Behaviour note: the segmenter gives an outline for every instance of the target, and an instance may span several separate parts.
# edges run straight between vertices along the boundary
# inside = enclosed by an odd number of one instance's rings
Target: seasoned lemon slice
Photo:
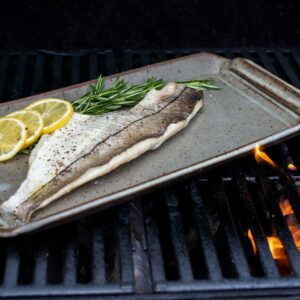
[[[6,117],[12,117],[17,119],[21,121],[25,124],[27,132],[27,138],[24,147],[24,149],[28,147],[38,140],[37,139],[41,136],[43,128],[43,120],[41,114],[36,111],[32,110],[22,110],[11,113]]]
[[[17,119],[13,118],[1,118],[0,121],[0,161],[4,161],[10,159],[20,151],[23,147],[25,145],[27,136],[25,124],[21,121]]]
[[[39,112],[42,116],[44,125],[42,133],[47,134],[51,133],[65,125],[73,115],[74,111],[72,104],[69,102],[61,99],[51,98],[45,98],[32,103],[25,110],[33,110]]]

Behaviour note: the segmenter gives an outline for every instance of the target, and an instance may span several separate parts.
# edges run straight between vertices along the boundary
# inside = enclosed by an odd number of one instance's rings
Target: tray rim
[[[131,198],[143,193],[144,189],[147,189],[147,192],[161,187],[208,169],[223,162],[246,155],[252,152],[256,142],[263,146],[269,146],[280,142],[289,137],[296,135],[300,130],[300,123],[283,131],[276,133],[252,143],[247,144],[239,148],[205,160],[195,164],[175,171],[171,173],[162,175],[151,180],[133,186],[114,193],[109,194],[103,197],[92,199],[83,204],[77,204],[71,208],[67,208],[56,213],[15,227],[5,228],[0,228],[0,238],[13,237],[24,234],[41,230],[76,219],[80,216],[82,217],[92,213],[124,202]],[[106,77],[108,80],[116,77],[147,70],[148,68],[157,67],[189,59],[196,57],[205,56],[213,57],[224,62],[234,61],[216,54],[208,52],[201,52],[160,62],[114,74]],[[0,104],[0,107],[33,99],[55,93],[73,89],[92,84],[97,80],[95,79],[52,90]],[[290,87],[294,90],[298,91],[298,89],[263,68],[263,70],[268,74],[285,85]]]

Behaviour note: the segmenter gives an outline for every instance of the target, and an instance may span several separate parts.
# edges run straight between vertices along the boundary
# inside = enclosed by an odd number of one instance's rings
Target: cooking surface
[[[123,294],[122,299],[133,299],[136,293],[149,294],[155,293],[158,297],[183,299],[192,296],[212,296],[233,297],[232,291],[239,291],[237,296],[250,295],[291,295],[299,292],[299,255],[283,218],[278,209],[279,188],[284,189],[299,218],[299,198],[293,180],[300,180],[299,171],[292,173],[291,181],[287,181],[267,166],[258,166],[251,155],[193,178],[122,205],[66,225],[39,233],[14,239],[0,240],[0,297],[11,296],[76,295],[108,295]],[[109,64],[110,70],[105,68],[106,55],[113,62],[112,52],[98,54],[88,54],[82,59],[67,56],[39,55],[39,65],[34,58],[30,58],[37,64],[23,63],[35,70],[36,65],[40,71],[29,72],[29,78],[22,75],[22,59],[16,56],[8,62],[8,73],[0,71],[0,76],[5,99],[29,95],[33,86],[36,92],[65,85],[69,83],[88,79],[90,69],[94,71],[90,78],[94,78],[98,72],[107,73],[114,72],[113,64]],[[228,56],[247,55],[271,71],[299,87],[300,66],[296,64],[299,53],[287,51],[253,51],[237,50],[225,52]],[[265,237],[268,231],[264,225],[269,222],[273,225],[284,246],[293,272],[287,276],[280,273],[271,255]],[[124,54],[125,60],[115,65],[117,69],[128,68],[187,53],[179,51],[152,52],[128,50]],[[291,159],[299,168],[299,136],[272,148],[268,152],[272,158],[283,166]],[[255,255],[246,234],[251,227],[259,254]],[[96,69],[94,63],[88,61],[99,62],[100,69]],[[139,294],[138,299],[147,297]],[[5,58],[0,63],[5,64]]]
[[[299,122],[299,117],[288,110],[280,107],[277,102],[273,103],[265,94],[263,84],[256,89],[249,87],[248,83],[238,77],[230,62],[223,58],[210,54],[202,54],[162,65],[155,66],[125,74],[121,77],[131,82],[136,83],[142,82],[152,76],[162,78],[166,81],[179,80],[188,80],[194,78],[212,78],[221,89],[217,91],[204,91],[204,107],[187,128],[168,141],[156,151],[152,151],[121,167],[106,176],[91,182],[63,197],[59,200],[41,210],[33,217],[33,221],[42,219],[49,216],[53,216],[59,212],[64,211],[68,214],[67,210],[86,203],[92,206],[86,208],[82,207],[85,211],[98,207],[106,203],[112,204],[116,199],[120,199],[145,190],[176,178],[202,169],[215,163],[252,151],[254,143],[272,135],[296,126]],[[5,201],[19,186],[25,177],[28,157],[24,155],[15,158],[1,165],[0,182],[7,187],[0,195],[0,201]],[[87,86],[54,92],[55,96],[73,100],[85,93]],[[4,113],[24,106],[29,102],[44,96],[38,96],[26,100],[0,106],[0,112]],[[56,222],[63,219],[63,215],[57,219],[44,219],[44,224]],[[42,225],[36,223],[36,227],[24,228],[19,230],[29,231]],[[233,61],[239,68],[243,68],[243,62]],[[81,208],[77,209],[73,214],[81,214]],[[237,150],[235,154],[225,155],[233,150]],[[238,150],[245,146],[251,147],[242,151]],[[267,84],[272,85],[271,79],[267,79]],[[209,161],[213,158],[217,158],[217,161]],[[295,98],[300,102],[300,97]],[[249,67],[242,69],[247,71]],[[49,96],[53,96],[50,91]],[[258,72],[255,77],[259,76]]]

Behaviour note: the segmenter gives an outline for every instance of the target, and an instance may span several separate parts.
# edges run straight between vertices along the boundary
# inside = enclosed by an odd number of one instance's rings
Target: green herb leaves
[[[220,90],[218,89],[220,88],[215,85],[213,80],[192,80],[188,81],[179,81],[176,83],[182,84],[190,88],[194,89],[211,90]]]
[[[153,77],[148,79],[144,84],[132,85],[122,79],[117,79],[110,88],[104,90],[104,86],[105,78],[101,74],[95,85],[92,85],[92,89],[90,92],[76,100],[73,104],[75,111],[84,114],[95,115],[99,115],[104,113],[134,106],[142,100],[150,90],[163,88],[166,84],[162,79],[158,79]],[[176,82],[195,89],[212,90],[217,90],[218,88],[212,80],[191,80],[189,81],[180,81]]]

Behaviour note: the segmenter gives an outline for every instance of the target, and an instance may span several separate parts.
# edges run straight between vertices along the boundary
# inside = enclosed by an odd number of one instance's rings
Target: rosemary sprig
[[[212,80],[191,80],[187,81],[182,81],[176,82],[182,84],[193,89],[211,90],[219,90],[220,88],[216,86]]]
[[[92,90],[83,96],[77,99],[73,104],[75,111],[79,113],[93,115],[99,115],[104,113],[134,106],[141,101],[150,90],[163,88],[166,84],[163,80],[152,77],[142,84],[131,85],[122,79],[117,79],[110,88],[104,90],[105,77],[100,76],[95,85],[92,85]],[[180,81],[176,82],[194,89],[211,90],[217,90],[218,88],[212,80],[192,80],[188,81]]]
[[[75,111],[84,114],[95,115],[99,115],[108,112],[113,111],[127,107],[131,107],[137,104],[140,100],[144,98],[147,93],[153,88],[158,89],[162,88],[165,85],[161,79],[149,78],[144,84],[138,85],[130,85],[122,79],[117,79],[109,89],[104,90],[104,77],[100,76],[98,79],[96,84],[92,86],[92,91],[76,100],[73,104]]]

